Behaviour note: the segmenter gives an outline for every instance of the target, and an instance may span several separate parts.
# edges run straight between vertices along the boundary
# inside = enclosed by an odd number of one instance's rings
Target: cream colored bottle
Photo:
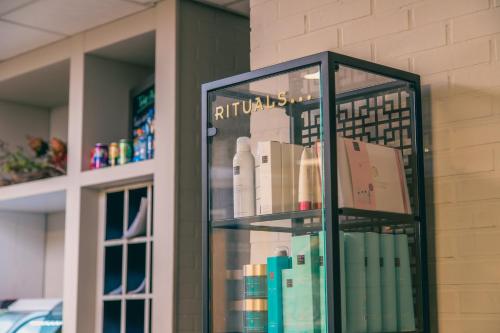
[[[233,190],[234,216],[235,218],[255,215],[255,160],[250,149],[250,139],[247,137],[239,137],[237,140],[237,144],[236,153],[233,159]]]

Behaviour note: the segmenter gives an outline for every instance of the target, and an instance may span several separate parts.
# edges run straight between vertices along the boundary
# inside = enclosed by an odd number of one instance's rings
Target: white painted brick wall
[[[426,157],[429,203],[431,252],[430,265],[435,268],[437,286],[431,293],[436,295],[438,317],[434,324],[441,333],[473,332],[500,333],[500,0],[251,0],[251,64],[253,69],[321,51],[330,50],[416,72],[422,76],[425,132],[425,144],[431,150]]]

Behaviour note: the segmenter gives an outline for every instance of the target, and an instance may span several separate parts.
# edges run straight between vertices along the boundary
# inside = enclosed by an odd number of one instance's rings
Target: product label
[[[240,166],[234,166],[233,170],[233,174],[236,176],[240,174]]]
[[[354,207],[362,209],[375,210],[376,208],[375,194],[374,190],[371,166],[366,145],[362,142],[350,141],[345,141],[347,155],[350,169],[353,194]]]
[[[288,279],[287,278],[286,283],[287,288],[292,288],[293,286],[293,281],[292,279]]]
[[[303,255],[298,255],[297,258],[297,264],[300,265],[304,265],[305,263],[305,256]]]

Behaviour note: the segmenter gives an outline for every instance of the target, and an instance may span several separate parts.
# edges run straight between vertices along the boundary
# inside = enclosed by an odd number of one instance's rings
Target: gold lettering
[[[256,97],[255,100],[256,107],[255,108],[256,110],[254,111],[258,111],[260,109],[261,112],[263,109],[263,105],[261,100],[260,97]]]
[[[229,104],[227,104],[226,107],[226,116],[228,119],[230,115],[229,112]]]
[[[216,121],[220,119],[224,119],[223,112],[224,112],[224,108],[221,106],[217,106],[215,110],[215,119]]]
[[[234,108],[234,115],[235,117],[238,116],[238,105],[241,103],[239,102],[236,102],[232,103],[232,104]]]
[[[270,109],[275,107],[275,102],[273,101],[271,105],[270,102],[270,97],[268,94],[266,97],[266,106],[269,110]]]
[[[248,100],[248,110],[245,105],[246,103],[246,101],[244,101],[242,102],[243,108],[243,113],[248,114],[251,112],[252,105],[252,101],[250,100]]]
[[[278,92],[278,97],[279,103],[278,101],[278,106],[282,106],[281,107],[286,105],[287,103],[286,92],[280,92],[279,94]]]

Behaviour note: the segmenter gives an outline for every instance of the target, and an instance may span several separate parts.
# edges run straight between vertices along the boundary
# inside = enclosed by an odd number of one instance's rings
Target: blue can
[[[147,140],[144,136],[140,136],[138,142],[139,153],[138,155],[139,161],[142,161],[147,159]]]
[[[147,159],[153,159],[154,157],[154,136],[151,134],[147,136]]]

